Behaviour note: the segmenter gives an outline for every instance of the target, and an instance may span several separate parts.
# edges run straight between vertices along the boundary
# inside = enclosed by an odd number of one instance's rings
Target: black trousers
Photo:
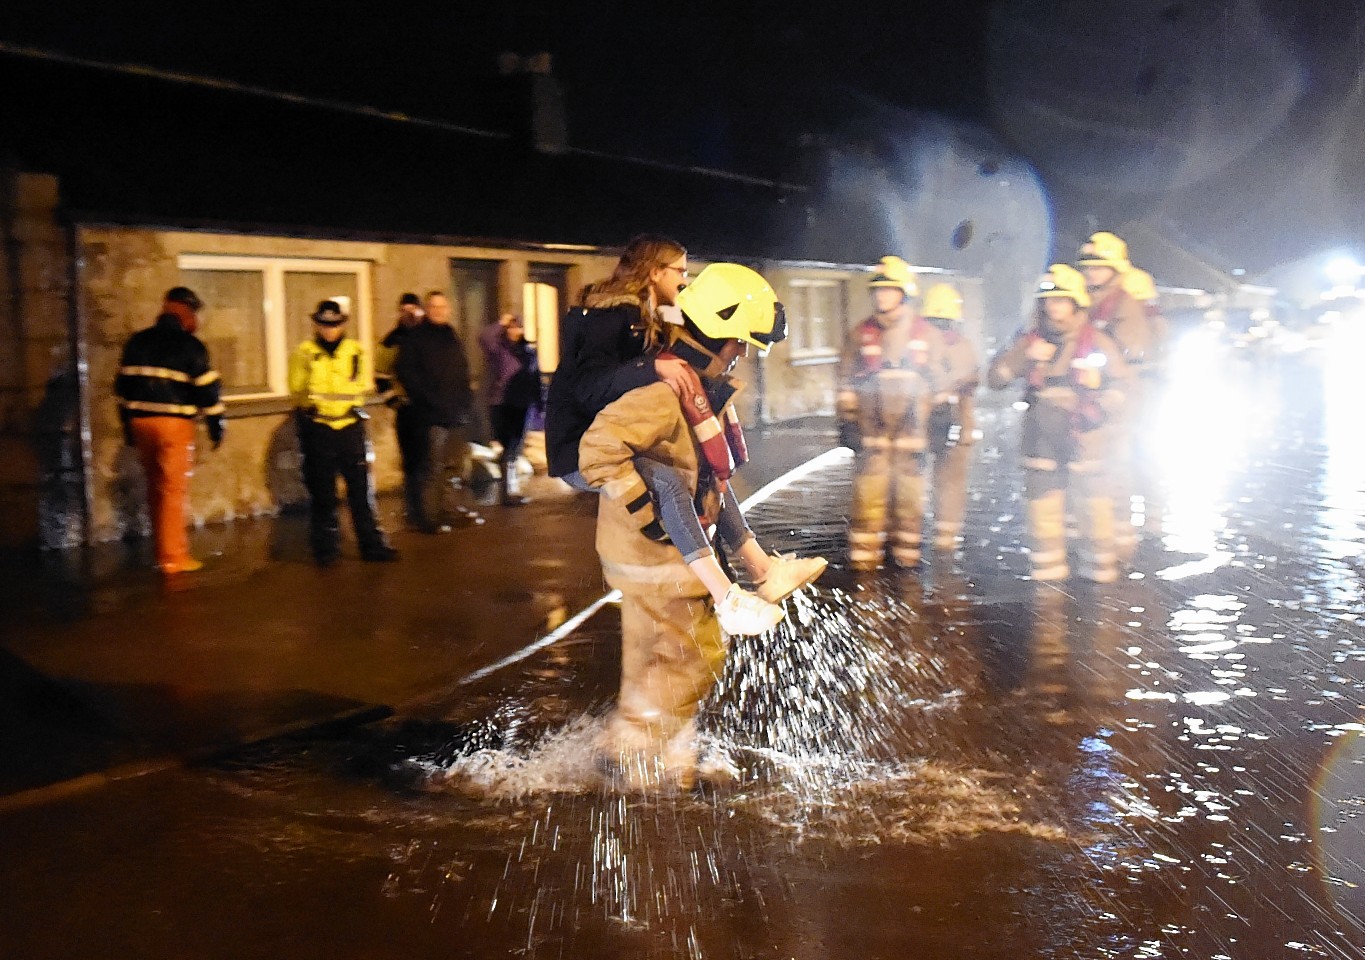
[[[333,556],[339,551],[338,499],[336,482],[339,474],[346,486],[346,495],[353,523],[362,553],[387,546],[384,535],[377,522],[374,488],[368,457],[369,449],[363,423],[357,422],[340,429],[300,417],[299,430],[303,459],[304,481],[311,497],[310,538],[314,554],[320,557]]]
[[[422,526],[444,522],[472,508],[464,481],[468,468],[470,449],[466,427],[422,426],[413,428],[412,446],[405,469],[405,495],[409,523]]]
[[[404,477],[405,511],[406,520],[412,524],[422,523],[424,515],[421,476],[428,459],[428,445],[427,428],[410,405],[403,405],[396,410],[395,427],[396,435]]]
[[[494,437],[504,449],[503,459],[515,459],[519,452],[524,436],[528,407],[508,404],[501,404],[488,407]]]

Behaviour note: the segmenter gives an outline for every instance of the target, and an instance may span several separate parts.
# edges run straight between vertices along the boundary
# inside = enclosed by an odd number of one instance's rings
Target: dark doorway
[[[486,324],[498,320],[498,281],[499,261],[488,260],[452,259],[451,264],[453,323],[466,347],[472,374],[478,383],[482,383],[484,360],[478,345],[480,334]]]
[[[477,385],[476,400],[470,438],[481,443],[486,443],[491,435],[484,402],[484,358],[479,339],[480,334],[488,323],[497,322],[499,306],[498,285],[499,260],[451,259],[452,322],[464,344],[472,377]]]

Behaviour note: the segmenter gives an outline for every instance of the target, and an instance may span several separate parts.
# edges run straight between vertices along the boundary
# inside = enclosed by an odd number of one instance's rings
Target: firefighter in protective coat
[[[935,531],[934,546],[936,550],[953,551],[962,536],[971,449],[975,442],[975,393],[980,381],[980,360],[977,350],[962,329],[963,299],[957,289],[945,282],[928,288],[923,299],[922,312],[926,320],[941,332],[944,340],[944,372],[942,389],[937,395],[929,418],[928,451],[933,460],[933,483]]]
[[[941,389],[944,363],[944,336],[914,309],[919,290],[908,265],[896,256],[883,257],[870,283],[877,311],[848,332],[839,368],[838,418],[841,442],[857,452],[849,542],[849,563],[855,571],[881,568],[889,540],[893,560],[900,566],[915,566],[920,560],[925,491],[923,472],[929,416],[935,394]]]
[[[1091,323],[1114,340],[1125,358],[1132,378],[1126,390],[1123,411],[1113,420],[1112,429],[1116,433],[1110,473],[1114,484],[1116,549],[1121,557],[1130,558],[1137,544],[1137,532],[1132,523],[1135,467],[1133,442],[1136,434],[1141,432],[1146,410],[1145,400],[1147,371],[1156,369],[1160,344],[1160,334],[1155,313],[1131,292],[1135,270],[1131,263],[1126,242],[1110,232],[1096,232],[1082,245],[1077,255],[1077,265],[1085,277],[1092,302],[1090,313]]]
[[[595,541],[607,582],[622,593],[622,675],[618,702],[604,733],[603,752],[626,786],[636,789],[691,785],[697,769],[695,714],[721,673],[727,648],[707,587],[692,573],[675,545],[647,537],[634,511],[639,498],[649,496],[634,460],[648,457],[677,471],[693,495],[704,524],[714,521],[720,507],[720,488],[703,452],[703,441],[688,421],[668,383],[658,382],[634,389],[603,408],[580,441],[578,463],[585,481],[601,492]],[[727,372],[751,345],[762,351],[785,337],[785,318],[773,292],[761,275],[735,264],[713,264],[677,297],[684,325],[668,327],[669,352],[684,359],[702,376],[715,417],[725,419],[740,385]]]
[[[1060,580],[1070,576],[1065,533],[1068,492],[1082,524],[1081,576],[1098,583],[1111,583],[1118,577],[1114,544],[1114,509],[1107,469],[1112,450],[1111,418],[1120,410],[1128,377],[1127,366],[1116,343],[1089,321],[1085,309],[1091,304],[1083,276],[1065,264],[1054,264],[1040,281],[1036,296],[1038,303],[1035,329],[1022,331],[989,365],[988,382],[993,389],[1002,389],[1020,378],[1026,379],[1028,409],[1023,413],[1021,446],[1030,532],[1031,576],[1036,581]]]
[[[357,340],[345,336],[344,326],[349,318],[335,300],[322,301],[312,316],[316,335],[300,344],[290,359],[289,384],[296,408],[296,421],[303,458],[304,481],[310,496],[310,542],[318,565],[329,566],[339,558],[337,475],[344,480],[353,524],[364,561],[383,562],[397,559],[397,551],[389,545],[377,521],[368,441],[365,433],[363,403],[369,385],[363,380],[364,352]]]

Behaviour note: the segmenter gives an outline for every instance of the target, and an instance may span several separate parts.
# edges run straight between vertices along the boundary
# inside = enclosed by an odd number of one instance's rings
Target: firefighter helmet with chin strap
[[[1040,280],[1035,295],[1036,299],[1061,298],[1071,298],[1079,308],[1088,308],[1092,303],[1085,279],[1077,270],[1065,264],[1053,264]]]
[[[925,292],[920,312],[927,319],[942,319],[959,322],[963,320],[963,298],[956,288],[946,283],[936,283]]]
[[[919,289],[913,273],[909,265],[898,256],[888,255],[881,259],[868,286],[873,288],[892,287],[901,289],[907,299],[919,297]]]
[[[1123,240],[1113,233],[1101,231],[1093,234],[1081,247],[1078,253],[1077,265],[1082,267],[1089,266],[1099,266],[1108,267],[1119,273],[1126,273],[1131,267],[1127,245]]]
[[[785,313],[772,288],[762,276],[748,267],[731,263],[717,263],[706,266],[677,296],[676,305],[701,334],[713,341],[738,340],[753,345],[763,354],[787,336]]]

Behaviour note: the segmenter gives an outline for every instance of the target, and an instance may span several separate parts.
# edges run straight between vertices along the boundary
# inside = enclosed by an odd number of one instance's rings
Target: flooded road
[[[641,798],[607,791],[592,762],[591,741],[616,689],[618,620],[609,605],[565,639],[414,714],[356,730],[273,743],[207,766],[122,782],[96,793],[5,815],[0,870],[0,957],[490,957],[883,958],[1365,958],[1365,448],[1357,428],[1365,386],[1345,359],[1326,357],[1177,364],[1146,449],[1148,532],[1129,577],[1111,586],[1029,584],[1010,407],[988,413],[975,465],[965,547],[954,562],[935,557],[922,571],[855,576],[841,566],[850,463],[839,455],[750,510],[755,529],[768,547],[826,553],[836,564],[772,636],[739,640],[704,720],[707,759],[719,782],[684,795]]]

